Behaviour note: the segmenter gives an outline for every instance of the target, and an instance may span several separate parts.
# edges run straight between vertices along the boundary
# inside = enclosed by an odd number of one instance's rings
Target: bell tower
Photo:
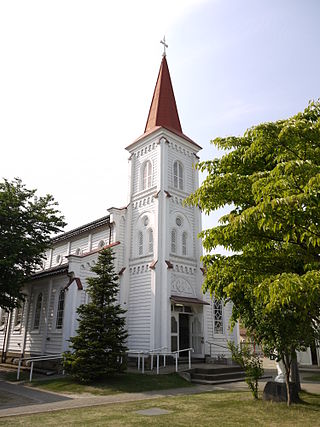
[[[154,91],[144,133],[126,148],[130,153],[129,162],[130,177],[129,200],[127,215],[127,231],[126,270],[123,280],[127,303],[128,348],[138,350],[150,350],[164,348],[169,352],[189,347],[195,348],[195,355],[204,356],[203,338],[205,334],[203,308],[209,303],[204,301],[201,289],[202,281],[202,273],[200,269],[201,243],[197,236],[201,229],[201,213],[197,207],[184,206],[183,200],[198,188],[198,171],[193,167],[198,160],[197,152],[202,148],[183,133],[181,125],[166,57],[164,53]]]

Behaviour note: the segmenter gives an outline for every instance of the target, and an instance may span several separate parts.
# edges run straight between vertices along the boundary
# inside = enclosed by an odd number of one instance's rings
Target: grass
[[[67,394],[76,394],[89,393],[95,395],[108,395],[127,392],[126,393],[140,392],[194,386],[176,374],[160,375],[147,375],[131,373],[123,373],[90,384],[82,384],[74,380],[70,377],[49,380],[33,381],[30,385],[44,390]]]
[[[10,417],[0,420],[0,425],[34,427],[46,425],[46,427],[58,425],[77,426],[142,426],[155,426],[159,427],[178,426],[213,426],[217,427],[224,426],[229,427],[246,426],[279,426],[283,427],[300,426],[306,427],[319,425],[320,413],[320,395],[301,393],[301,397],[304,402],[287,408],[286,403],[275,403],[253,400],[249,392],[241,392],[219,391],[194,395],[171,397],[152,400],[68,410],[25,416]],[[156,416],[144,416],[136,413],[137,410],[145,409],[155,407],[173,411],[169,414]]]
[[[5,380],[8,381],[12,382],[17,381],[17,371],[8,371],[10,372],[6,372],[5,376]],[[20,375],[20,380],[26,381],[29,380],[30,373],[27,371],[25,371],[21,370]]]

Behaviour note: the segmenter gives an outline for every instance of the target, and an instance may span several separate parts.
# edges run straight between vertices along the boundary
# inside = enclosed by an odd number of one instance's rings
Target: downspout
[[[112,231],[110,221],[109,223],[109,244],[110,246],[111,242]]]

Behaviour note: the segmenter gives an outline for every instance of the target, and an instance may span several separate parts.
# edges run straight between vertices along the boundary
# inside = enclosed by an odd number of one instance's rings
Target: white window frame
[[[24,310],[24,302],[21,306],[16,308],[15,311],[14,318],[13,331],[16,332],[20,332],[21,330],[23,320]],[[19,315],[20,317],[20,322],[17,323],[18,317]]]
[[[1,308],[0,317],[0,332],[3,333],[6,327],[8,320],[9,314],[8,310],[7,312],[4,308]],[[2,325],[2,323],[4,317],[4,321]]]
[[[225,335],[224,315],[224,305],[223,301],[215,299],[213,299],[212,304],[213,324],[213,335],[216,336],[220,336]],[[219,303],[221,308],[221,323],[222,331],[220,332],[216,330],[216,303]]]
[[[64,316],[65,307],[66,297],[66,290],[62,288],[59,288],[57,293],[56,300],[55,309],[54,328],[56,332],[62,332],[63,328]],[[60,312],[59,308],[60,296],[63,291],[64,297],[62,315],[62,322],[61,327],[57,327],[58,318],[59,310]]]
[[[144,251],[143,245],[144,247],[143,242],[143,233],[140,229],[138,232],[138,239],[137,237],[138,243],[137,241],[138,245],[138,256],[143,256],[143,249]]]
[[[44,299],[44,295],[43,291],[36,292],[33,304],[34,309],[32,323],[32,332],[40,333],[41,322],[42,318],[42,312]],[[39,322],[37,328],[35,328],[35,324],[36,316],[38,301],[40,295],[42,295],[40,309],[39,318]]]
[[[174,228],[171,229],[171,234],[170,238],[171,246],[170,245],[171,253],[173,254],[177,254],[177,234],[178,234],[176,229]]]
[[[182,243],[182,254],[183,256],[187,256],[187,248],[188,234],[185,230],[184,232],[183,230],[181,239]]]
[[[150,160],[148,160],[144,162],[142,166],[142,190],[145,190],[151,187],[152,185],[152,164]]]
[[[151,254],[153,253],[154,249],[154,241],[153,230],[154,229],[150,228],[148,230],[148,253]]]
[[[179,160],[175,160],[173,164],[173,184],[174,188],[184,191],[184,170],[183,165]]]

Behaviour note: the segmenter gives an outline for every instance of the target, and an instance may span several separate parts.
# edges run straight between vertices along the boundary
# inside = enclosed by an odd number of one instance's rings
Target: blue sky
[[[123,149],[143,132],[161,59],[162,48],[159,42],[165,33],[169,46],[167,57],[182,126],[185,133],[203,147],[200,156],[204,160],[220,155],[209,143],[216,136],[241,135],[247,128],[259,123],[288,117],[303,109],[310,100],[320,97],[320,51],[320,0],[222,0],[102,1],[69,0],[0,2],[0,141],[1,145],[0,176],[8,178],[19,176],[30,187],[38,188],[40,192],[53,194],[66,218],[69,229],[105,215],[108,207],[125,205],[127,201],[127,152]],[[216,224],[218,213],[203,220],[205,228]]]

